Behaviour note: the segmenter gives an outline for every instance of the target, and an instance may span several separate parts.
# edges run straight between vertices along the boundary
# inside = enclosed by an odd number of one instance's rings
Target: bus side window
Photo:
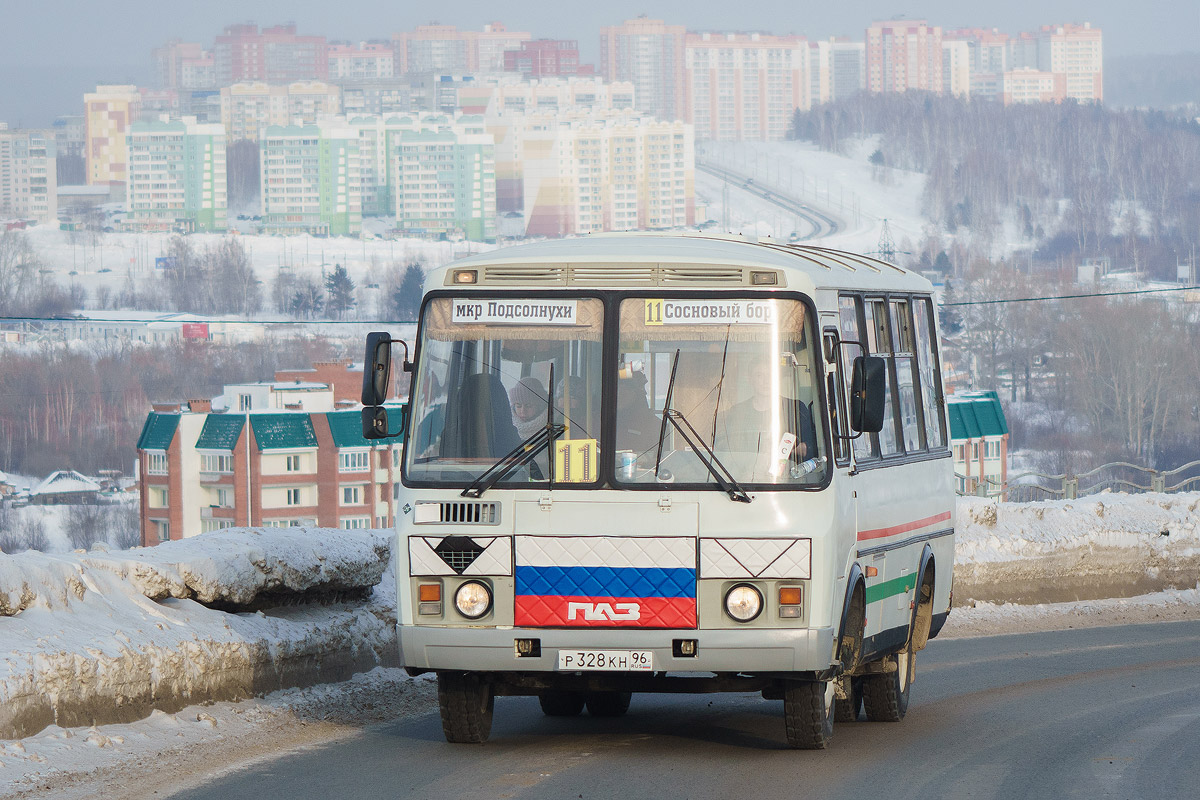
[[[888,317],[888,302],[882,298],[869,298],[864,309],[867,319],[870,353],[884,358],[888,361],[887,378],[888,390],[885,395],[884,418],[883,429],[877,434],[879,453],[883,456],[895,455],[903,452],[899,433],[898,406],[898,399],[896,395],[896,375],[894,351]]]
[[[850,452],[850,439],[844,438],[850,434],[847,426],[845,397],[843,389],[844,383],[841,377],[841,361],[837,359],[838,346],[837,348],[838,336],[835,328],[825,328],[825,352],[837,366],[837,373],[827,373],[827,384],[826,388],[829,407],[834,456],[836,465],[843,466],[849,464]]]
[[[860,297],[843,295],[839,299],[839,311],[840,339],[845,342],[858,342],[867,344],[862,312],[862,301]],[[844,345],[839,348],[841,354],[840,371],[842,378],[842,395],[849,397],[851,375],[854,358],[866,353],[855,346]],[[877,434],[865,433],[853,439],[852,446],[856,460],[861,461],[877,457],[879,453]]]
[[[944,404],[940,368],[938,361],[930,299],[919,297],[913,300],[914,335],[917,351],[917,360],[922,404],[929,449],[943,449],[947,442],[944,435],[942,408]]]
[[[905,299],[893,299],[891,303],[891,313],[898,395],[904,450],[911,453],[925,449],[925,421],[921,411],[921,398],[919,392],[916,352],[913,340],[909,301]]]

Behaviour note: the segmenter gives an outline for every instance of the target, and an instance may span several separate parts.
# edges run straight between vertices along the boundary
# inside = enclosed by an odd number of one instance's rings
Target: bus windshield
[[[413,422],[406,450],[406,475],[410,480],[466,485],[547,424],[549,416],[564,429],[555,436],[553,480],[557,483],[594,483],[597,479],[601,422],[603,306],[598,298],[532,298],[462,296],[433,298],[426,305],[422,322],[419,363],[412,400]],[[545,448],[529,463],[511,472],[498,483],[504,486],[543,484],[551,480],[550,450]]]
[[[620,304],[620,337],[614,463],[618,484],[713,484],[709,451],[740,485],[810,485],[823,482],[827,468],[821,423],[813,324],[802,302],[793,299],[629,298]],[[661,424],[668,397],[672,414],[693,436],[684,435],[675,424]]]

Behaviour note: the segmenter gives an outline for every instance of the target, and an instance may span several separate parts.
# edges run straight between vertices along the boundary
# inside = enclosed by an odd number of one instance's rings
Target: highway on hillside
[[[180,800],[379,798],[781,798],[785,797],[990,798],[1184,798],[1200,793],[1200,621],[1188,621],[932,642],[920,656],[908,715],[901,723],[839,723],[829,751],[795,751],[785,748],[781,701],[764,701],[756,695],[636,695],[626,718],[546,718],[533,698],[498,698],[491,741],[484,745],[446,745],[436,713],[376,726],[335,744],[293,752],[179,796]]]
[[[806,203],[755,183],[752,178],[732,171],[722,166],[698,162],[695,168],[713,176],[728,181],[732,186],[753,194],[777,206],[788,213],[804,220],[812,226],[814,232],[803,238],[803,242],[836,234],[840,230],[841,224],[839,220],[812,207]]]

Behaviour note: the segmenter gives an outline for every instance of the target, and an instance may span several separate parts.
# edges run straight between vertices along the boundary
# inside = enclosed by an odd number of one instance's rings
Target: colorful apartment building
[[[158,121],[133,123],[128,134],[129,167],[126,194],[126,226],[135,230],[192,232],[199,231],[225,231],[227,219],[226,148],[225,128],[219,124],[200,124],[192,117],[172,121],[164,117]]]
[[[497,208],[502,215],[519,215],[526,236],[560,236],[612,230],[666,229],[687,226],[694,223],[694,136],[692,127],[682,122],[667,122],[629,111],[579,110],[555,113],[501,114],[488,117],[488,126],[496,140]]]
[[[321,81],[297,81],[284,85],[271,85],[265,82],[239,83],[221,89],[221,118],[229,141],[248,140],[257,142],[262,128],[267,126],[300,125],[313,125],[321,118],[341,113],[341,91],[338,86]]]
[[[942,79],[943,91],[954,96],[966,98],[970,96],[971,88],[971,54],[969,42],[960,40],[944,40],[942,44]]]
[[[484,26],[482,31],[460,31],[455,26],[435,24],[419,26],[413,31],[393,34],[392,41],[395,57],[395,68],[397,73],[461,72],[466,73],[486,73],[503,71],[505,67],[505,51],[521,49],[522,43],[532,40],[529,32],[508,31],[502,23],[493,22]]]
[[[891,20],[874,22],[866,31],[866,89],[874,93],[919,90],[939,93],[943,91],[942,32],[940,27],[931,26],[924,20]]]
[[[396,491],[399,481],[400,440],[367,440],[362,437],[359,409],[211,411],[209,401],[193,401],[180,407],[160,405],[149,414],[138,442],[141,531],[146,546],[230,527],[275,527],[314,526],[349,529],[383,528],[395,525]]]
[[[809,48],[806,39],[796,36],[777,36],[755,33],[689,33],[685,39],[685,119],[694,126],[697,137],[716,141],[739,141],[746,140],[777,141],[785,138],[795,110],[809,108]]]
[[[243,24],[227,26],[221,35],[216,37],[212,51],[217,85],[224,86],[242,82],[288,83],[309,80],[326,80],[328,76],[327,42],[324,36],[299,36],[295,25],[290,23],[260,30],[256,24]]]
[[[328,76],[330,81],[355,81],[387,79],[394,77],[394,50],[389,42],[361,42],[357,45],[347,44],[329,45],[327,50],[328,64]]]
[[[130,125],[140,116],[142,96],[135,85],[98,85],[95,92],[84,94],[85,154],[86,183],[93,186],[108,186],[122,191],[127,177],[127,155],[126,138]]]
[[[580,64],[578,42],[574,40],[539,39],[521,42],[520,49],[504,51],[504,71],[517,72],[527,79],[563,76],[590,75],[594,73],[594,66]]]
[[[357,235],[361,232],[362,208],[358,132],[342,119],[326,119],[311,125],[268,126],[259,140],[262,230],[266,233],[307,233],[321,235]]]
[[[58,213],[57,153],[55,130],[9,130],[5,123],[0,123],[0,218],[30,218],[44,223],[55,219]]]
[[[958,392],[945,397],[951,432],[951,448],[953,455],[957,491],[962,494],[974,494],[981,483],[989,484],[992,492],[1007,481],[1007,462],[1009,433],[1003,409],[995,391]]]
[[[629,82],[634,85],[637,110],[667,121],[683,120],[686,111],[685,52],[686,27],[681,25],[668,25],[662,20],[648,18],[643,15],[618,25],[601,27],[601,75],[609,82]]]
[[[1103,102],[1103,50],[1101,30],[1086,22],[1081,25],[1077,24],[1052,25],[1044,26],[1038,31],[1038,68],[1044,71],[1064,75],[1066,96],[1079,102]]]

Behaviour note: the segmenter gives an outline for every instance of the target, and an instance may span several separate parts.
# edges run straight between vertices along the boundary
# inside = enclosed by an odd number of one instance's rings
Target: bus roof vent
[[[580,285],[604,286],[611,285],[620,286],[633,285],[656,286],[656,268],[652,265],[617,265],[599,264],[597,265],[576,265],[571,267],[570,283]]]
[[[744,284],[744,278],[743,269],[735,267],[705,266],[691,266],[687,267],[661,267],[660,284],[666,285],[677,284]]]
[[[557,265],[499,265],[485,267],[483,271],[483,283],[533,283],[547,285],[561,285],[567,283],[567,271],[565,267]]]

